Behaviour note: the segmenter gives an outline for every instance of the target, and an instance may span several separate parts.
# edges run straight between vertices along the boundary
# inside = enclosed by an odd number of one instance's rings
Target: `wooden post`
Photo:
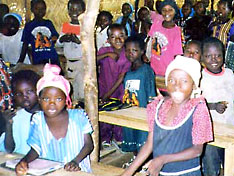
[[[100,0],[86,0],[86,10],[84,14],[80,15],[79,19],[81,26],[81,36],[82,48],[82,52],[84,63],[84,77],[85,99],[85,107],[92,124],[94,132],[92,138],[93,136],[94,144],[94,150],[91,155],[91,160],[97,162],[99,157],[99,138],[98,115],[98,91],[97,86],[96,63],[96,55],[94,41],[94,29],[98,12],[100,3]]]
[[[25,0],[24,3],[25,1],[25,6],[26,12],[25,17],[25,21],[28,22],[31,20],[31,2],[30,4],[31,0]]]

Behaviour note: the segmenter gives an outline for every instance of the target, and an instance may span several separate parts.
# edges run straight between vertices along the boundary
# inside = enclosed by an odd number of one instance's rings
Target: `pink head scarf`
[[[66,97],[66,103],[68,107],[71,107],[72,103],[69,95],[70,89],[70,85],[69,81],[59,74],[61,70],[59,66],[50,64],[46,64],[44,67],[43,72],[44,76],[37,82],[37,95],[39,95],[40,91],[45,88],[48,87],[55,87],[60,89],[65,93]]]

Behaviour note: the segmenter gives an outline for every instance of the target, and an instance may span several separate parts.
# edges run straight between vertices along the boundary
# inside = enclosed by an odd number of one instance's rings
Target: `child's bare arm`
[[[27,173],[28,167],[28,163],[29,163],[34,160],[38,158],[39,155],[37,153],[32,147],[31,149],[25,157],[21,159],[21,160],[16,166],[15,171],[17,175],[17,176],[21,175],[25,175]]]
[[[184,150],[180,152],[172,154],[168,154],[162,155],[156,158],[155,158],[145,165],[148,165],[148,173],[151,175],[157,175],[160,171],[164,164],[166,164],[172,162],[184,161],[187,160],[200,156],[202,152],[203,148],[203,144],[199,144],[201,145],[194,145],[190,148]]]
[[[222,101],[220,102],[212,103],[208,103],[208,106],[209,110],[215,110],[219,113],[221,114],[224,113],[227,107],[227,103],[228,104],[226,101]]]
[[[153,132],[149,132],[148,137],[146,142],[142,147],[136,158],[130,166],[131,167],[127,168],[121,176],[128,176],[133,175],[136,171],[143,163],[149,156],[152,152],[153,148]]]
[[[5,148],[7,152],[12,153],[14,151],[15,147],[15,143],[13,137],[13,127],[12,129],[13,123],[13,119],[12,119],[15,115],[16,114],[16,110],[14,111],[8,110],[3,113],[4,118],[6,121],[6,129],[4,143]]]
[[[28,50],[28,43],[25,43],[24,41],[21,52],[20,57],[17,63],[23,63],[27,52]]]
[[[90,134],[84,134],[84,145],[80,152],[77,156],[76,158],[75,158],[70,162],[66,164],[64,168],[66,169],[64,170],[71,171],[76,171],[80,170],[79,165],[80,162],[88,155],[92,152],[94,147],[92,138]]]
[[[118,78],[118,79],[110,90],[103,96],[102,100],[105,101],[109,98],[110,98],[110,97],[120,85],[120,83],[121,85],[124,79],[125,73],[121,73]]]
[[[71,40],[71,35],[70,34],[66,34],[64,35],[59,38],[59,42],[61,43],[66,42],[70,42]]]
[[[81,42],[79,38],[74,34],[71,34],[71,41],[77,44],[81,44]]]

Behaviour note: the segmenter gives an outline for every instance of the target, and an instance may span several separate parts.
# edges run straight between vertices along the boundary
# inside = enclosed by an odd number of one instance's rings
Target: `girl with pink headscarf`
[[[89,155],[93,149],[93,143],[91,135],[92,131],[92,128],[88,118],[84,110],[79,109],[67,109],[66,106],[71,107],[71,100],[69,95],[70,89],[70,85],[69,81],[59,74],[61,70],[57,65],[46,64],[44,68],[44,76],[37,82],[37,92],[42,111],[34,115],[28,141],[27,141],[31,148],[28,154],[17,164],[16,169],[17,175],[27,173],[28,165],[29,163],[39,157],[64,163],[65,170],[70,171],[76,171],[81,170],[87,172],[91,172]]]

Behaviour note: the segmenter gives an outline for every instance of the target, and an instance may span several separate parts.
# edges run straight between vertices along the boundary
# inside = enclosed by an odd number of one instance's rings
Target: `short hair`
[[[208,45],[214,45],[218,47],[222,50],[223,56],[224,58],[225,56],[225,48],[223,43],[218,39],[214,37],[209,37],[205,39],[202,41],[201,51],[203,55],[205,49],[207,46]]]
[[[227,4],[227,6],[231,12],[232,10],[232,1],[228,0],[221,0],[217,3],[220,4]]]
[[[128,33],[126,28],[124,28],[126,27],[122,25],[117,23],[114,23],[110,25],[109,26],[107,30],[107,34],[109,38],[110,36],[110,31],[114,29],[117,29],[125,31],[126,36]]]
[[[200,41],[196,40],[190,40],[186,43],[185,48],[189,45],[191,44],[195,44],[199,46],[201,48],[202,47],[202,43]]]
[[[138,44],[140,49],[144,51],[145,49],[145,43],[143,38],[142,35],[137,34],[132,36],[131,36],[126,39],[124,46],[126,47],[127,42],[128,43],[132,43],[130,42],[134,43],[137,43]]]
[[[36,85],[38,81],[40,78],[40,76],[35,72],[31,70],[21,70],[17,72],[12,75],[11,85],[12,87],[12,92],[14,93],[16,89],[17,84],[23,81],[31,83],[36,89]]]
[[[33,9],[35,5],[39,3],[43,3],[45,6],[46,8],[46,4],[44,0],[31,0],[31,11]]]
[[[8,8],[7,4],[2,4],[1,2],[0,7],[0,12],[1,10],[0,14],[6,15],[5,14],[9,13],[9,6]]]
[[[68,3],[67,7],[69,10],[69,5],[73,3],[79,4],[84,12],[86,10],[86,6],[84,1],[82,0],[69,0]]]
[[[110,20],[108,21],[112,21],[113,17],[113,15],[108,11],[100,11],[100,12],[97,17],[97,20],[99,20],[101,16],[105,16]]]

